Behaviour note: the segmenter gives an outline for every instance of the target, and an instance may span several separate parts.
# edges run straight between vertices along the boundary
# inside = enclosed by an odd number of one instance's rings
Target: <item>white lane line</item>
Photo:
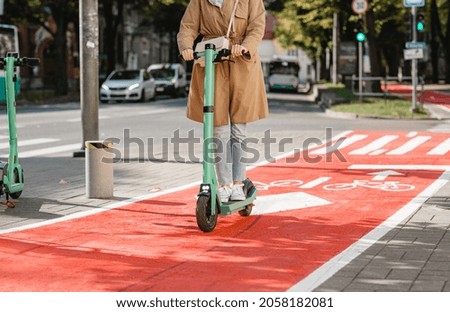
[[[67,119],[66,122],[81,122],[81,117],[76,117],[78,118]],[[98,120],[104,120],[112,118],[110,116],[106,116],[105,115],[97,117],[100,119]]]
[[[311,292],[347,265],[353,260],[378,241],[387,233],[394,228],[419,208],[426,200],[432,196],[450,180],[450,171],[446,171],[427,188],[394,214],[377,227],[347,248],[347,249],[334,257],[305,278],[287,290],[293,292]]]
[[[149,115],[162,113],[166,113],[172,110],[168,109],[154,109],[156,110],[152,110],[136,113],[138,112],[131,112],[125,113],[117,112],[118,114],[113,116],[107,115],[101,115],[100,114],[99,119],[110,119],[128,117],[136,116]],[[67,119],[66,122],[81,122],[81,116],[77,118]],[[110,112],[113,113],[115,112]]]
[[[30,151],[20,152],[19,150],[19,158],[27,158],[39,156],[48,155],[57,153],[62,152],[79,150],[81,147],[81,143],[77,143],[75,144],[71,144],[52,147],[40,149]],[[0,155],[0,157],[8,157],[8,154],[3,154],[5,155]]]
[[[4,124],[0,125],[0,130],[8,130],[9,128],[9,127],[7,123],[7,120]],[[22,128],[25,126],[22,124],[16,124],[16,128],[19,129],[17,128]]]
[[[34,145],[59,141],[59,139],[49,138],[39,138],[37,139],[24,140],[20,140],[19,139],[18,144],[19,147],[26,146]],[[9,148],[9,143],[0,143],[0,149],[7,148]]]
[[[358,170],[390,170],[388,169],[397,170],[411,170],[415,171],[415,170],[438,171],[450,171],[450,165],[430,165],[426,164],[404,165],[401,164],[397,165],[393,165],[385,164],[381,165],[371,164],[356,164],[349,166],[349,169]]]

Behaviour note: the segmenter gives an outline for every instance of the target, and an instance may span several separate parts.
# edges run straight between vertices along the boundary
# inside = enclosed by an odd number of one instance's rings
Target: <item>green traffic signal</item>
[[[357,32],[356,36],[356,40],[359,42],[364,42],[366,38],[366,37],[365,33],[360,31],[361,32]]]
[[[425,27],[423,22],[417,22],[416,26],[416,30],[420,32],[424,31],[424,29]]]
[[[424,15],[421,13],[420,12],[417,16],[416,25],[416,30],[419,32],[423,32],[425,29]]]
[[[359,18],[357,22],[356,27],[354,30],[356,34],[356,40],[359,42],[364,42],[366,38],[366,35],[364,31],[364,20],[361,18]]]

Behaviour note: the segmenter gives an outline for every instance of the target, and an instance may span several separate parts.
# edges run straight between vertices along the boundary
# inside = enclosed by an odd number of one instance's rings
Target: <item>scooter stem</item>
[[[207,44],[205,47],[205,59],[204,96],[203,125],[203,134],[204,138],[203,153],[203,184],[210,184],[211,212],[213,216],[216,212],[216,205],[217,191],[218,187],[214,169],[214,144],[213,140],[214,118],[214,86],[215,70],[213,61],[217,53],[213,44]]]
[[[8,176],[9,178],[13,177],[14,166],[18,161],[17,138],[16,119],[15,121],[16,111],[15,88],[15,65],[16,57],[8,55],[6,58],[5,78],[7,106],[7,113],[9,132],[9,146],[10,146],[8,162],[10,164],[8,167]]]

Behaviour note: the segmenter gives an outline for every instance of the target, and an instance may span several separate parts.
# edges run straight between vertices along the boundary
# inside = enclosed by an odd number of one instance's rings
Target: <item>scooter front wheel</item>
[[[218,213],[217,207],[214,215],[211,214],[211,205],[210,196],[199,196],[197,200],[196,211],[197,226],[204,232],[209,232],[213,231],[217,223]]]

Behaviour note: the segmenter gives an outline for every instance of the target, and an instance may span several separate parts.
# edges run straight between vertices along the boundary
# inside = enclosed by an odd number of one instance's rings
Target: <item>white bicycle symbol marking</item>
[[[365,180],[354,180],[354,182],[348,183],[339,183],[324,185],[323,188],[327,190],[336,191],[346,190],[353,189],[359,186],[373,189],[377,189],[385,191],[399,192],[403,191],[407,191],[415,189],[415,186],[408,184],[401,183],[397,181],[385,181],[385,182]]]
[[[273,181],[269,183],[260,182],[256,181],[253,182],[254,186],[259,190],[267,190],[272,187],[287,187],[285,188],[294,187],[298,187],[304,184],[304,182],[300,180],[276,180],[278,181]]]

